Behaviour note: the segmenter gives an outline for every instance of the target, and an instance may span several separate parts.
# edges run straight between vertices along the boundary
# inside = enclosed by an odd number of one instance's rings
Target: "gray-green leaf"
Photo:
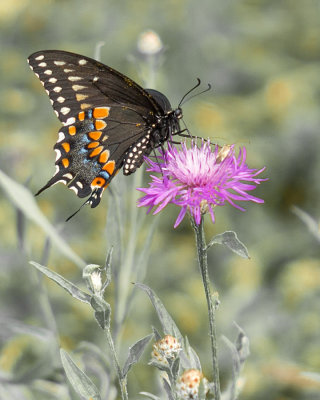
[[[234,252],[240,256],[244,258],[250,258],[248,251],[246,247],[238,238],[236,233],[232,231],[227,231],[225,232],[217,235],[212,238],[207,247],[208,250],[212,245],[216,244],[220,244],[224,245]]]
[[[149,334],[149,335],[141,339],[134,344],[130,347],[129,348],[129,352],[128,357],[123,368],[122,375],[124,377],[125,377],[132,366],[137,363],[142,355],[145,348],[150,341],[153,336],[153,334]]]
[[[90,303],[95,312],[95,317],[99,325],[102,329],[109,329],[110,325],[111,312],[111,308],[109,304],[100,297],[93,295]]]
[[[27,217],[40,226],[43,230],[62,253],[80,267],[84,267],[85,263],[67,244],[60,236],[54,227],[50,223],[42,213],[34,199],[34,197],[28,189],[22,185],[14,181],[0,170],[0,184],[14,205]]]
[[[169,400],[174,400],[171,387],[168,382],[164,377],[162,380],[164,388],[167,394]]]
[[[196,369],[200,371],[202,370],[200,360],[194,349],[190,346],[187,336],[185,339],[185,344],[183,347],[183,351],[179,353],[179,356],[181,360],[181,364],[184,369]]]
[[[152,400],[161,400],[158,396],[151,394],[153,393],[145,392],[140,392],[139,394],[147,397],[151,399]]]
[[[75,391],[83,398],[87,400],[101,400],[100,394],[97,388],[90,378],[76,365],[68,353],[61,348],[60,352],[62,364],[68,379]]]
[[[300,218],[301,221],[306,225],[310,232],[320,243],[320,236],[319,221],[317,221],[310,215],[300,208],[296,206],[293,206],[292,209],[293,213]]]
[[[151,288],[144,284],[139,283],[135,283],[135,287],[136,286],[145,291],[148,295],[158,315],[164,334],[172,335],[176,338],[182,343],[182,336],[180,332],[175,323],[169,314],[160,300]]]
[[[32,261],[28,262],[35,267],[41,272],[54,281],[60,286],[63,288],[71,295],[75,298],[79,300],[88,304],[90,304],[91,296],[83,291],[71,282],[67,280],[63,277],[55,272],[41,265],[36,262]]]

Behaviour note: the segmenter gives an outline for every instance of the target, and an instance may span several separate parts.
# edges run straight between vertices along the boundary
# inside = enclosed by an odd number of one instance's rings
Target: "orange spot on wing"
[[[97,148],[95,147],[99,146],[99,142],[93,142],[89,143],[87,147],[90,148]]]
[[[91,131],[93,132],[89,132],[88,136],[90,136],[88,137],[94,140],[99,140],[99,139],[102,134],[102,132],[96,131]]]
[[[90,156],[91,158],[96,156],[97,155],[103,150],[103,146],[100,146],[96,148],[90,153]]]
[[[61,144],[63,145],[62,146],[67,153],[70,151],[70,144],[66,142],[65,142]]]
[[[76,127],[75,126],[71,126],[67,129],[69,130],[69,134],[71,135],[75,135],[76,133]]]
[[[83,121],[85,117],[85,115],[84,111],[82,111],[78,113],[78,119],[81,121]]]
[[[95,107],[93,111],[93,117],[96,118],[104,118],[108,117],[109,113],[109,108],[107,107]]]
[[[106,183],[106,180],[104,178],[100,177],[96,177],[91,183],[91,186],[94,187],[96,186],[101,187]]]
[[[110,155],[110,152],[107,150],[106,150],[102,152],[99,157],[99,163],[104,164],[106,163]]]
[[[65,169],[66,168],[69,166],[69,160],[67,158],[63,158],[65,159],[62,159],[62,163]]]
[[[115,161],[112,160],[112,161],[107,162],[103,167],[102,169],[109,173],[110,177],[113,173],[115,168]]]
[[[101,130],[105,128],[107,124],[102,120],[96,120],[95,123],[95,129],[100,130]]]

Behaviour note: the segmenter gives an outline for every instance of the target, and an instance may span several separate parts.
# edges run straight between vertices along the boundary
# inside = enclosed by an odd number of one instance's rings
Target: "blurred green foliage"
[[[234,230],[249,249],[251,260],[243,260],[219,247],[210,250],[209,263],[215,288],[219,292],[221,303],[217,320],[219,333],[233,337],[233,319],[245,330],[251,341],[251,354],[243,371],[245,382],[241,398],[275,400],[319,398],[320,384],[299,375],[304,371],[320,371],[320,309],[319,244],[290,208],[297,205],[315,217],[320,215],[319,199],[320,195],[320,111],[320,2],[315,0],[297,1],[256,0],[238,1],[202,0],[198,2],[187,0],[137,1],[95,0],[13,0],[0,3],[1,82],[0,93],[0,168],[18,182],[25,184],[35,193],[54,172],[54,153],[52,149],[60,126],[40,83],[29,69],[26,60],[29,54],[42,49],[63,49],[93,57],[96,44],[102,40],[101,61],[117,69],[144,85],[143,67],[137,59],[137,39],[141,32],[151,28],[159,34],[166,48],[156,74],[156,88],[166,94],[174,106],[199,77],[214,86],[211,92],[193,99],[184,106],[184,119],[192,133],[220,143],[234,143],[247,146],[249,165],[253,168],[268,167],[264,175],[270,179],[253,193],[266,200],[264,205],[248,204],[246,214],[227,206],[217,210],[215,226],[207,221],[207,238],[226,230]],[[145,281],[160,297],[180,328],[200,355],[205,374],[210,372],[205,301],[196,262],[193,233],[186,220],[175,231],[172,227],[178,211],[172,206],[163,211],[152,243],[150,259]],[[0,277],[0,318],[6,321],[8,317],[39,328],[45,325],[37,298],[37,279],[35,273],[27,263],[29,259],[42,261],[46,235],[37,226],[27,222],[24,228],[22,251],[17,235],[16,210],[3,195],[0,199],[1,262]],[[67,224],[63,222],[81,203],[74,193],[58,184],[37,199],[40,208],[76,253],[89,263],[103,264],[112,232],[106,232],[106,200],[96,209],[85,208]],[[62,347],[72,350],[81,340],[103,343],[89,309],[73,301],[58,287],[46,281]],[[153,309],[144,296],[138,292],[124,327],[120,358],[124,359],[129,345],[151,332],[151,324],[158,325]],[[2,335],[1,369],[14,369],[23,352],[32,362],[41,348],[35,349],[33,338],[28,344],[18,337]],[[129,388],[133,399],[142,390],[154,391],[152,372],[144,363],[132,370]],[[49,254],[48,266],[75,282],[80,282],[81,276],[77,267],[53,247]],[[41,387],[30,385],[34,398],[43,399],[44,385],[63,398],[66,394],[56,382],[43,381]],[[230,372],[229,352],[220,341],[222,385],[226,383]],[[115,188],[120,177],[116,177],[110,186]],[[151,226],[154,217],[150,215],[147,220]]]

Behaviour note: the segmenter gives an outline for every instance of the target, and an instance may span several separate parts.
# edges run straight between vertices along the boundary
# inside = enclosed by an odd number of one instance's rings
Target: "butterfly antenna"
[[[193,87],[186,93],[185,93],[180,102],[178,106],[178,108],[182,105],[183,101],[186,97],[189,94],[198,87],[200,86],[201,82],[201,81],[198,77],[197,80],[197,84]]]
[[[88,204],[88,200],[84,202],[77,211],[75,211],[72,215],[67,218],[65,222],[67,222],[72,218],[81,210],[84,205]]]
[[[182,102],[185,97],[185,95],[183,98],[179,105],[179,106],[185,103],[195,97],[211,90],[212,87],[211,84],[208,83],[208,87],[204,90],[200,92],[193,95],[187,99],[184,103]],[[195,89],[197,87],[196,85]],[[190,91],[189,92],[190,94]]]

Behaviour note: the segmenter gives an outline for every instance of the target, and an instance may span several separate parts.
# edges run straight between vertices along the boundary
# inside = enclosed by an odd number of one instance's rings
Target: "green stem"
[[[213,303],[210,286],[210,281],[208,271],[206,243],[205,238],[203,222],[203,217],[201,217],[200,225],[197,225],[195,221],[192,218],[191,221],[192,225],[195,232],[199,267],[202,278],[207,302],[209,319],[210,337],[212,355],[213,373],[214,390],[215,394],[215,400],[220,400],[221,395],[220,390],[219,372],[217,352],[217,339],[216,335],[215,312],[216,309]]]
[[[116,370],[119,382],[122,400],[128,400],[127,384],[127,380],[126,376],[123,376],[119,362],[117,356],[113,340],[110,329],[106,328],[105,328],[104,332],[105,331],[108,343],[112,356],[113,360]]]

